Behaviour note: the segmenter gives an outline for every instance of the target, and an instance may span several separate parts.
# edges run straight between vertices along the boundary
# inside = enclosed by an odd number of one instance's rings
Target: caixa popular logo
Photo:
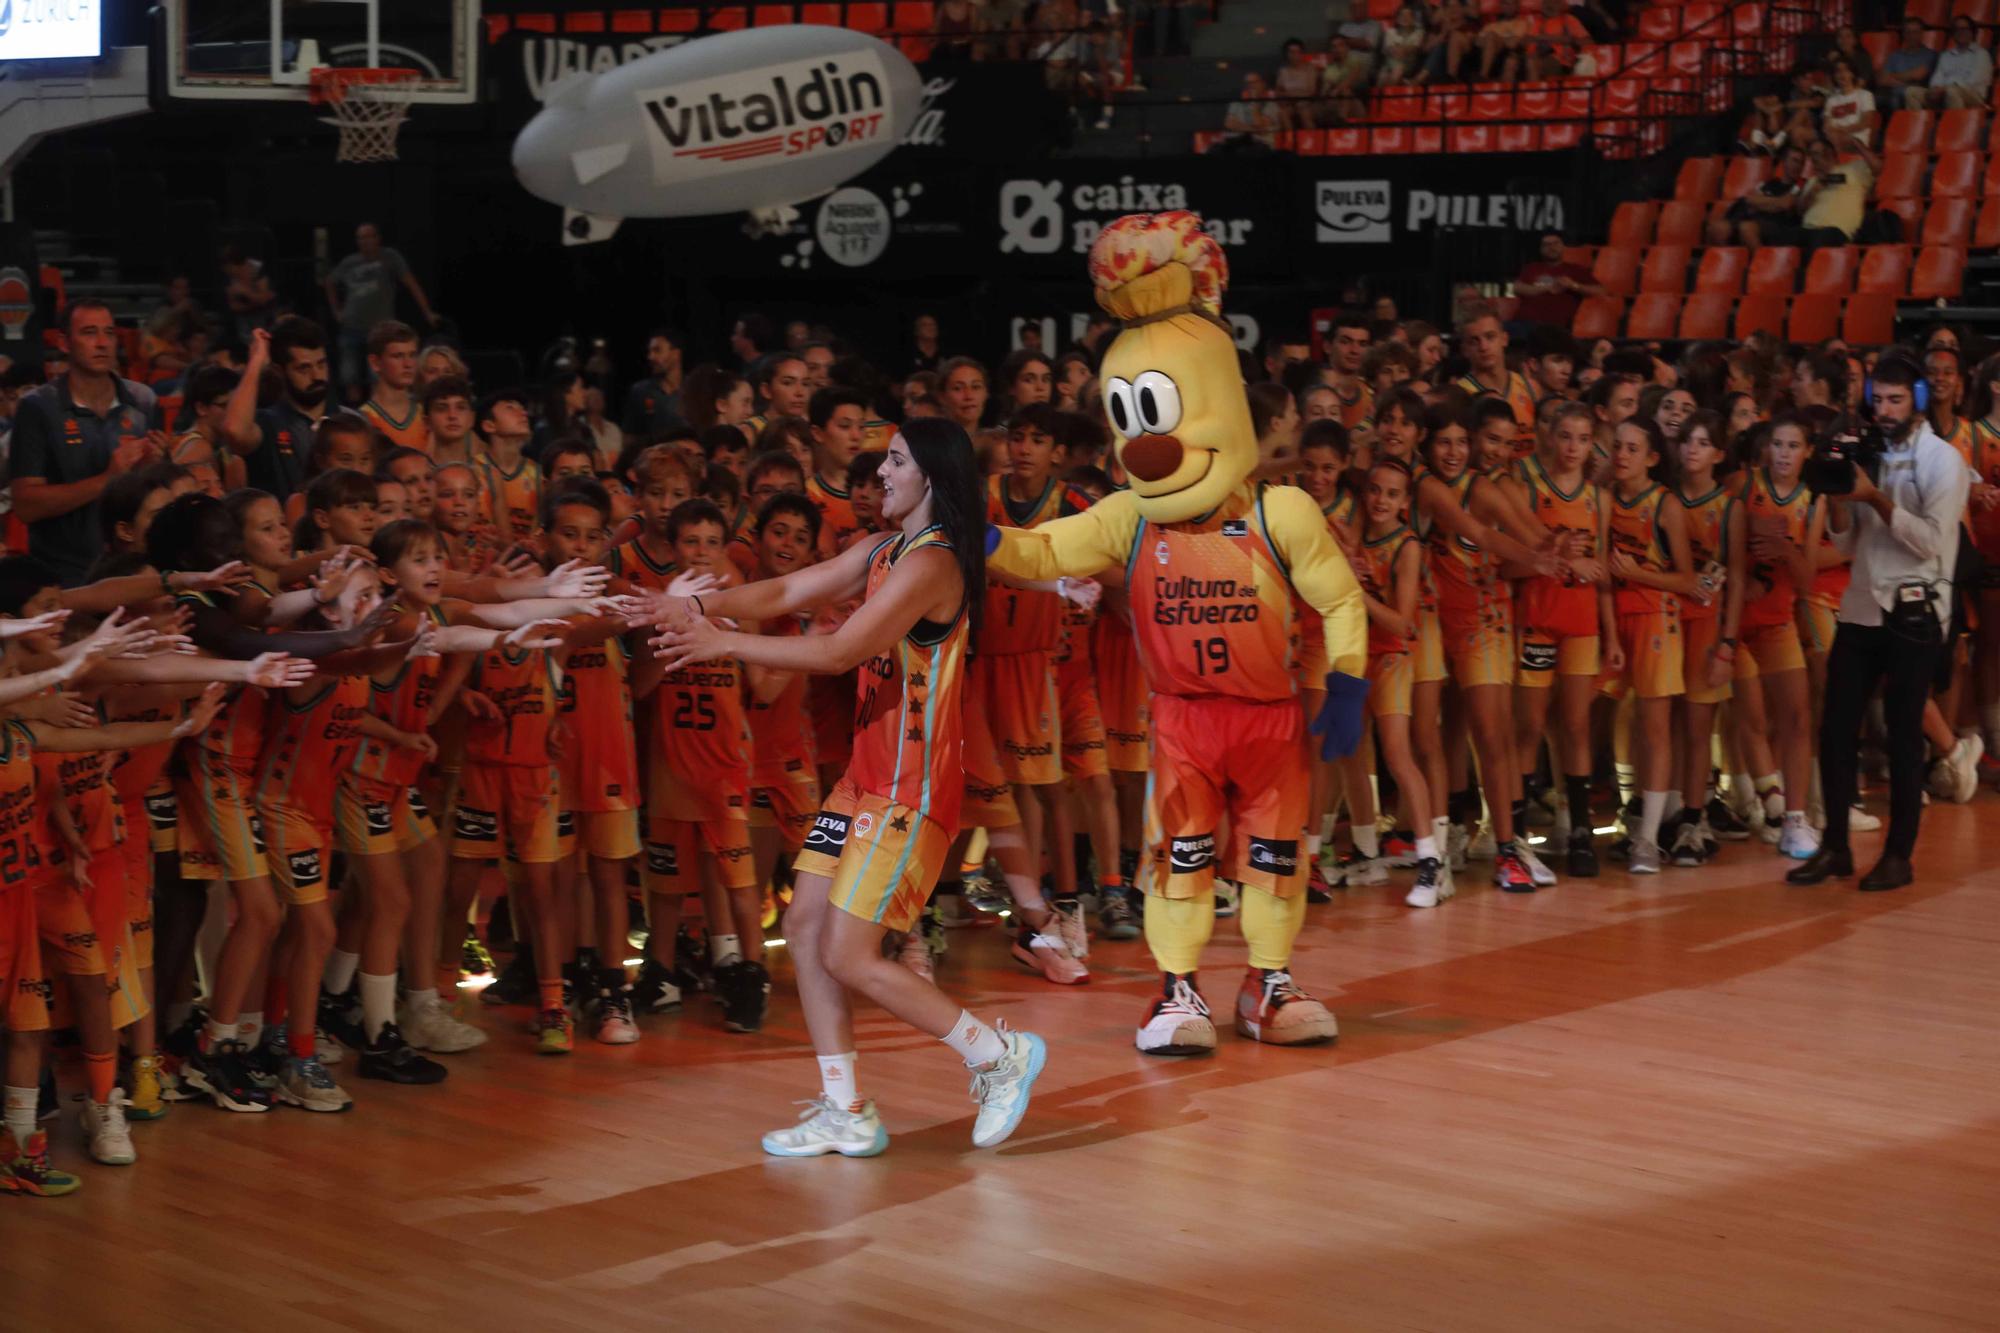
[[[1087,254],[1105,223],[1130,213],[1187,210],[1190,206],[1188,191],[1181,183],[1145,181],[1127,174],[1113,181],[1009,180],[1001,184],[998,201],[1001,253],[1056,254],[1066,249],[1073,254]],[[1202,228],[1227,248],[1247,243],[1255,220],[1244,218],[1224,218],[1206,212]]]
[[[1393,232],[1393,191],[1390,182],[1383,180],[1353,181],[1323,181],[1316,182],[1315,219],[1316,238],[1323,243],[1351,243],[1374,244],[1390,242]]]

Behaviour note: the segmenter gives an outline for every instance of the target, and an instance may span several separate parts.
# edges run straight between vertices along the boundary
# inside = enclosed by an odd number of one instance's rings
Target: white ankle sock
[[[968,1066],[981,1066],[1000,1059],[1006,1052],[1006,1043],[997,1032],[963,1009],[951,1032],[940,1039],[959,1055]]]
[[[358,970],[360,955],[335,948],[331,950],[323,970],[322,987],[326,993],[337,996],[345,994],[349,989]]]
[[[1355,848],[1359,854],[1371,860],[1379,858],[1380,852],[1378,830],[1371,824],[1354,827],[1353,834]]]
[[[24,1088],[8,1085],[4,1092],[4,1124],[23,1148],[35,1132],[38,1103],[38,1088],[32,1086]]]
[[[421,990],[405,990],[403,994],[406,1007],[412,1012],[440,1002],[435,986]]]
[[[382,1027],[394,1021],[397,978],[395,974],[377,975],[362,973],[359,978],[364,1030],[367,1039],[372,1043],[379,1035]]]
[[[719,966],[741,958],[740,941],[738,935],[715,933],[709,939],[712,965]]]
[[[1424,859],[1437,859],[1439,854],[1435,837],[1426,835],[1415,839],[1416,854],[1420,861]]]
[[[1662,791],[1647,791],[1642,794],[1642,810],[1638,836],[1641,841],[1656,844],[1660,825],[1667,803],[1667,793]]]
[[[863,1103],[858,1090],[856,1066],[857,1056],[854,1051],[840,1054],[817,1056],[823,1095],[836,1106],[849,1110],[856,1110]]]

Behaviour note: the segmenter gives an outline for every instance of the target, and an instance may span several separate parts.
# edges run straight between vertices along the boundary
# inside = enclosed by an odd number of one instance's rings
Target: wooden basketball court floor
[[[348,1080],[360,1104],[347,1116],[234,1116],[193,1104],[134,1130],[142,1161],[128,1170],[86,1165],[73,1124],[57,1133],[57,1158],[86,1179],[68,1200],[0,1199],[0,1326],[9,1329],[743,1329],[1868,1329],[2000,1327],[2000,965],[1999,803],[1929,810],[1915,887],[1891,894],[1785,887],[1761,844],[1733,848],[1717,866],[1633,881],[1621,872],[1522,898],[1475,886],[1436,912],[1410,913],[1388,889],[1358,890],[1311,912],[1296,970],[1340,1015],[1336,1048],[1268,1050],[1226,1034],[1214,1058],[1173,1063],[1137,1055],[1130,1034],[1155,981],[1141,943],[1099,945],[1087,989],[1057,991],[1013,966],[996,931],[956,932],[940,978],[975,1009],[1047,1035],[1052,1055],[1028,1122],[1001,1151],[973,1151],[964,1074],[945,1050],[876,1013],[862,1021],[862,1089],[881,1103],[894,1142],[877,1160],[768,1160],[757,1140],[815,1086],[785,968],[764,1034],[726,1036],[706,1005],[646,1022],[641,1045],[535,1058],[517,1010],[482,1012],[494,1039],[429,1090]],[[1206,989],[1221,1012],[1241,975],[1242,941],[1222,922]]]

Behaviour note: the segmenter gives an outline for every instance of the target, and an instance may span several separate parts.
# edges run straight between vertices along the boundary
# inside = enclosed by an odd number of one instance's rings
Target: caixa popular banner
[[[1509,242],[1551,231],[1568,234],[1581,220],[1579,155],[1569,152],[1529,154],[1479,154],[1300,159],[1296,163],[1293,195],[1297,262],[1309,272],[1353,272],[1392,256],[1404,263],[1427,253],[1444,236],[1456,243]]]

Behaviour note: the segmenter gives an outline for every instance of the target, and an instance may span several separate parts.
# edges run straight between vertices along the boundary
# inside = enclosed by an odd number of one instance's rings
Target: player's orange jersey
[[[1329,531],[1335,533],[1337,539],[1341,531],[1353,532],[1360,520],[1359,505],[1352,491],[1343,488],[1338,491],[1332,504],[1322,507],[1321,513],[1328,523]]]
[[[1681,499],[1685,512],[1691,560],[1697,572],[1727,561],[1730,523],[1736,520],[1736,501],[1725,486],[1715,485],[1707,494],[1696,500]],[[1722,609],[1720,590],[1705,601],[1699,596],[1683,599],[1681,609],[1683,621],[1704,620],[1718,616]]]
[[[1292,587],[1262,521],[1260,500],[1236,494],[1201,521],[1158,526],[1141,521],[1126,574],[1135,643],[1154,694],[1229,697],[1269,702],[1295,697],[1290,640],[1294,604]]]
[[[1973,423],[1970,465],[1979,484],[2000,485],[2000,431],[1983,420]],[[1976,546],[1990,563],[2000,560],[2000,508],[1984,511],[1969,505],[1968,515]],[[1823,578],[1832,571],[1822,569],[1819,574]]]
[[[394,416],[372,396],[361,405],[360,412],[393,446],[413,448],[427,454],[431,452],[431,438],[420,400],[413,394],[406,414],[401,420]]]
[[[1038,651],[1055,651],[1061,638],[1063,600],[1055,593],[1014,588],[994,580],[988,580],[978,651],[983,657]],[[1059,479],[1051,478],[1039,495],[1026,502],[1017,502],[1007,494],[1005,476],[994,476],[988,482],[988,521],[999,526],[1033,528],[1048,520],[1087,508],[1081,498],[1071,493]]]
[[[1803,482],[1797,482],[1787,496],[1779,497],[1766,468],[1756,468],[1747,477],[1743,498],[1746,519],[1752,526],[1752,532],[1775,523],[1781,525],[1784,538],[1795,546],[1803,549],[1809,529],[1811,494]],[[1768,584],[1768,590],[1753,599],[1745,599],[1740,623],[1745,630],[1790,622],[1799,591],[1792,582],[1789,572],[1779,566],[1753,561],[1749,578]]]
[[[1500,387],[1484,385],[1475,375],[1468,373],[1454,382],[1456,386],[1472,397],[1495,397],[1504,400],[1512,411],[1517,427],[1515,454],[1517,458],[1525,457],[1534,451],[1537,402],[1531,386],[1522,374],[1509,371]]]
[[[947,830],[957,829],[964,785],[961,704],[969,631],[964,606],[947,624],[921,620],[891,648],[864,663],[859,673],[855,737],[846,777],[856,788],[909,808]],[[934,546],[951,549],[939,529],[931,526],[913,537],[882,540],[871,558],[867,589],[872,596],[898,562],[914,551]]]
[[[466,686],[485,695],[499,712],[499,720],[476,720],[468,727],[466,757],[469,762],[491,765],[548,767],[551,763],[550,736],[557,719],[560,689],[559,672],[547,650],[518,650],[501,645],[482,654]]]
[[[252,686],[239,686],[218,712],[208,727],[190,742],[212,758],[230,763],[246,771],[258,764],[262,754],[267,701],[264,691]],[[184,592],[176,596],[176,604],[214,608],[221,605],[210,593]]]
[[[443,668],[441,656],[404,660],[393,680],[386,685],[371,681],[369,711],[390,727],[403,732],[420,734],[429,731],[429,715]],[[355,776],[398,789],[414,784],[426,761],[420,752],[370,737],[361,737],[351,768]],[[444,615],[434,607],[427,612],[437,624],[444,624]]]
[[[1395,565],[1405,546],[1416,539],[1406,525],[1400,525],[1381,537],[1360,542],[1353,572],[1370,597],[1391,607],[1395,605],[1394,573]],[[1408,652],[1414,644],[1414,635],[1400,635],[1370,617],[1366,652],[1372,657]]]
[[[821,521],[818,546],[820,558],[827,559],[844,549],[849,539],[862,528],[853,508],[848,491],[829,486],[815,473],[807,477],[804,494],[820,513]]]
[[[135,803],[161,783],[166,768],[172,758],[176,742],[170,740],[118,752],[108,778],[117,800],[126,804]],[[103,701],[107,718],[121,722],[153,722],[179,718],[179,711],[176,707],[153,704],[135,708],[120,708],[115,691]]]
[[[1609,532],[1612,549],[1628,557],[1644,570],[1667,573],[1672,565],[1661,525],[1661,505],[1669,498],[1666,489],[1654,482],[1628,502],[1613,490],[1610,495]],[[1678,604],[1672,595],[1654,587],[1619,581],[1614,592],[1615,611],[1622,616],[1670,609]]]
[[[512,470],[506,470],[488,457],[478,463],[482,512],[504,540],[519,541],[532,537],[537,530],[542,479],[539,466],[527,458],[519,459]]]
[[[1531,512],[1573,558],[1597,558],[1601,508],[1599,488],[1585,478],[1568,492],[1559,487],[1536,457],[1522,459],[1517,475],[1529,492]],[[1599,632],[1597,587],[1556,576],[1538,576],[1524,581],[1520,590],[1523,627],[1567,635],[1587,636]]]
[[[744,671],[736,658],[689,664],[665,675],[652,701],[652,754],[660,761],[667,779],[705,791],[747,791],[751,748],[744,704]]]
[[[636,587],[651,590],[664,590],[678,571],[678,564],[670,557],[666,562],[657,562],[646,551],[638,537],[613,548],[606,562],[609,569]]]
[[[474,574],[486,567],[498,550],[494,541],[491,527],[462,534],[452,534],[439,530],[447,568],[462,574]]]
[[[34,885],[50,877],[66,857],[51,839],[37,799],[37,778],[32,731],[20,721],[0,719],[0,892]]]
[[[813,729],[807,708],[808,676],[795,673],[775,697],[768,701],[749,700],[748,718],[752,739],[751,787],[770,786],[793,780],[796,773],[814,774],[816,762]],[[789,614],[762,623],[762,633],[775,636],[795,636],[805,633],[805,621]]]
[[[95,854],[117,846],[125,835],[122,814],[108,781],[114,755],[109,752],[60,753],[37,750],[33,760],[38,784],[44,797],[45,816],[50,820],[49,843],[56,844],[53,820],[53,797],[59,794],[88,850]]]
[[[1365,422],[1372,421],[1375,411],[1375,397],[1371,387],[1357,379],[1355,387],[1355,396],[1350,400],[1336,388],[1338,417],[1345,429],[1352,431]]]
[[[359,721],[368,712],[372,683],[366,675],[342,676],[322,687],[308,702],[299,705],[281,697],[272,702],[268,744],[255,795],[259,806],[298,810],[326,826],[332,825],[337,778],[351,763],[360,740]]]
[[[1973,423],[1960,416],[1949,432],[1939,430],[1933,425],[1933,433],[1955,448],[1970,467],[1974,465],[1974,449],[1975,433]]]
[[[577,649],[566,658],[561,689],[561,715],[568,726],[562,748],[562,774],[566,809],[579,812],[606,812],[638,809],[638,762],[626,649],[623,641],[613,636],[601,643]]]
[[[1499,577],[1499,565],[1474,542],[1449,531],[1444,525],[1432,523],[1427,540],[1429,564],[1437,594],[1438,611],[1450,622],[1482,619],[1508,601],[1511,595]],[[1459,506],[1469,509],[1474,474],[1468,470],[1453,481],[1443,483],[1453,492]]]
[[[863,423],[863,437],[858,452],[886,452],[896,432],[895,423],[882,419],[869,419]]]
[[[1066,683],[1078,679],[1088,681],[1093,677],[1092,630],[1098,615],[1098,608],[1081,608],[1064,601],[1062,605],[1061,630],[1053,659],[1059,682]]]

